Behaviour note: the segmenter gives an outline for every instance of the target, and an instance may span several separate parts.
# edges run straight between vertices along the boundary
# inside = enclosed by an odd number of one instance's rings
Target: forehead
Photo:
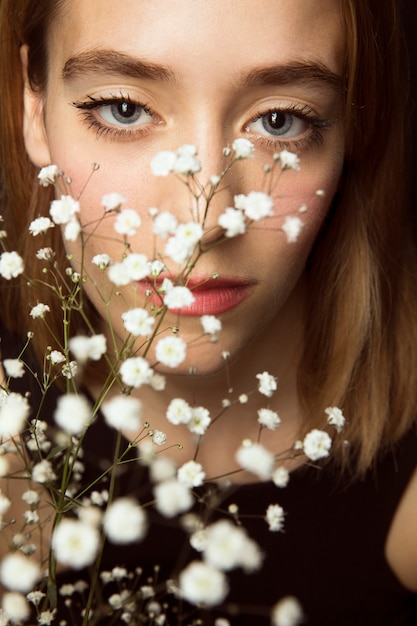
[[[96,49],[111,48],[130,55],[142,57],[172,67],[178,75],[190,68],[194,70],[195,77],[216,78],[223,74],[261,65],[307,58],[324,63],[332,72],[341,73],[343,65],[345,41],[339,0],[124,0],[121,4],[110,0],[67,0],[51,27],[49,45],[51,65],[62,68],[68,59],[78,53]]]

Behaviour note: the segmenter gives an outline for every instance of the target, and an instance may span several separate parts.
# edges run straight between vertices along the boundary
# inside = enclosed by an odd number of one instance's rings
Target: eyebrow
[[[326,66],[322,63],[309,61],[294,61],[284,65],[276,65],[268,67],[256,68],[244,76],[242,76],[242,81],[244,85],[249,87],[254,86],[282,85],[300,83],[314,86],[315,85],[326,86],[335,91],[342,91],[344,84],[344,79],[339,75],[333,72]]]
[[[86,74],[113,74],[121,75],[133,78],[140,78],[170,82],[174,82],[174,76],[172,71],[168,68],[161,65],[148,62],[144,62],[131,56],[112,50],[92,50],[83,52],[67,60],[62,71],[62,78],[66,81],[70,81]]]

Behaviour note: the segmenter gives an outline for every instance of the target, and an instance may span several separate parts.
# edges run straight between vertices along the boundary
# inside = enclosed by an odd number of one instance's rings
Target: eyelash
[[[308,133],[305,137],[282,139],[265,136],[258,132],[254,132],[257,136],[256,141],[263,147],[271,150],[290,149],[296,151],[306,150],[313,145],[320,145],[323,141],[323,132],[328,129],[334,124],[335,120],[317,117],[307,105],[301,106],[293,105],[282,108],[278,107],[259,112],[247,123],[244,130],[250,133],[250,125],[275,112],[281,115],[287,115],[305,122],[309,127]],[[93,112],[103,107],[109,107],[123,103],[140,108],[145,113],[154,118],[155,114],[147,104],[136,101],[127,96],[121,94],[117,96],[95,98],[89,95],[86,101],[72,102],[73,106],[78,109],[88,127],[96,130],[97,136],[104,136],[112,138],[124,138],[128,139],[133,136],[142,135],[149,131],[149,124],[144,124],[132,129],[105,125]]]

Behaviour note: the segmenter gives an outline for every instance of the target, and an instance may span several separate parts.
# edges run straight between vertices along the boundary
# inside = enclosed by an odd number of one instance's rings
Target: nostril
[[[202,238],[201,243],[201,247],[203,251],[212,246],[216,242],[221,240],[224,235],[224,229],[218,225],[213,226],[208,228],[205,232]]]

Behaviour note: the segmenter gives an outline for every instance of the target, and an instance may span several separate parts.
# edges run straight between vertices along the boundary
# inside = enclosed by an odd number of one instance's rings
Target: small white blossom
[[[24,269],[23,259],[21,257],[17,252],[14,251],[10,252],[3,252],[0,256],[0,275],[7,280],[9,280],[18,276],[23,273]]]
[[[140,400],[131,396],[119,395],[103,403],[102,410],[106,423],[117,430],[121,431],[125,430],[131,432],[139,432],[141,427],[141,418],[142,404]]]
[[[315,461],[328,456],[333,442],[327,432],[316,429],[314,429],[306,435],[303,442],[303,447],[304,453],[310,460]]]
[[[21,593],[15,592],[6,592],[2,599],[2,608],[8,619],[10,619],[13,624],[20,624],[28,619],[30,615],[30,609],[27,600]]]
[[[254,150],[254,146],[252,142],[245,138],[238,138],[233,141],[232,147],[235,153],[235,157],[238,159],[242,159],[251,158],[253,155]]]
[[[161,151],[154,156],[151,161],[150,164],[151,171],[154,176],[166,176],[172,171],[177,158],[175,152],[171,151]]]
[[[36,258],[40,260],[49,261],[53,258],[54,258],[55,254],[51,247],[45,247],[40,249],[36,252]]]
[[[188,488],[175,479],[168,479],[168,480],[161,482],[154,487],[155,505],[157,509],[164,517],[171,518],[190,509],[193,504],[193,498]]]
[[[37,590],[38,591],[33,591],[29,593],[28,593],[26,597],[28,601],[32,603],[33,605],[38,606],[45,596],[46,594],[42,592]]]
[[[245,217],[243,213],[240,209],[236,209],[231,207],[227,207],[223,213],[219,216],[218,221],[218,225],[225,230],[225,237],[232,238],[245,233],[246,229],[246,224]]]
[[[62,195],[60,199],[52,201],[50,208],[50,214],[54,223],[57,224],[67,224],[80,210],[80,206],[78,201],[68,195]]]
[[[133,357],[125,360],[120,367],[120,375],[124,384],[128,386],[137,388],[149,382],[152,375],[152,370],[147,360],[142,357]]]
[[[46,233],[49,229],[55,227],[54,223],[47,217],[39,217],[32,221],[29,226],[29,231],[33,236],[37,236],[37,235]]]
[[[179,577],[179,584],[183,597],[189,602],[196,605],[213,606],[220,604],[225,598],[228,592],[228,587],[227,580],[224,573],[205,563],[196,561],[189,564],[181,573]]]
[[[274,466],[274,455],[259,443],[254,443],[248,440],[245,440],[237,451],[236,455],[236,459],[239,465],[244,469],[254,474],[263,480],[271,479],[271,477]]]
[[[106,352],[106,339],[103,333],[89,337],[83,336],[78,336],[72,337],[69,341],[69,348],[79,363],[85,363],[88,359],[98,361]]]
[[[111,263],[112,261],[111,257],[107,254],[103,253],[102,254],[98,254],[93,257],[91,262],[102,270],[106,269]]]
[[[5,438],[14,437],[19,434],[25,426],[30,413],[30,406],[27,398],[15,392],[10,392],[0,406],[0,438]]]
[[[44,318],[46,313],[50,312],[50,308],[47,304],[39,303],[33,307],[32,308],[30,312],[30,316],[34,319],[38,319],[38,318],[42,319]]]
[[[132,281],[139,281],[143,279],[148,276],[149,272],[149,263],[148,259],[145,254],[136,253],[132,253],[125,257],[122,263],[127,274]]]
[[[147,519],[143,508],[136,502],[132,499],[127,497],[123,497],[116,500],[108,506],[103,519],[103,525],[106,535],[111,542],[115,544],[127,544],[133,542],[140,541],[145,535],[147,527]]]
[[[5,371],[7,376],[13,378],[20,378],[24,375],[25,371],[25,367],[23,362],[19,359],[4,359],[3,364]]]
[[[327,418],[327,424],[335,426],[337,432],[341,432],[344,426],[345,422],[345,418],[341,410],[337,407],[329,407],[325,409],[325,413],[328,417]]]
[[[164,304],[170,309],[178,309],[189,306],[193,303],[195,299],[190,289],[185,286],[173,286],[166,294],[164,297]]]
[[[66,359],[64,354],[57,350],[52,350],[49,356],[49,358],[52,364],[55,365],[65,362]]]
[[[286,487],[288,485],[290,477],[289,471],[283,466],[278,466],[274,471],[272,475],[272,480],[277,487],[282,488]]]
[[[206,528],[207,537],[205,546],[203,550],[205,561],[214,567],[221,570],[226,571],[242,566],[245,570],[250,571],[258,569],[261,563],[262,559],[261,553],[257,545],[248,537],[246,532],[241,526],[237,526],[230,521],[222,519],[216,522]]]
[[[38,524],[40,520],[39,515],[36,511],[27,510],[23,514],[26,524]]]
[[[132,236],[136,234],[137,229],[141,226],[141,219],[138,213],[132,209],[125,209],[118,213],[114,225],[114,230],[118,233],[122,235],[128,236]]]
[[[303,222],[299,217],[295,216],[287,216],[282,226],[282,230],[286,236],[288,243],[292,243],[297,240],[303,226]]]
[[[158,373],[153,373],[150,379],[149,383],[152,388],[156,391],[161,391],[165,389],[166,385],[166,377]]]
[[[201,406],[196,407],[192,407],[192,414],[190,419],[187,424],[189,431],[193,433],[193,434],[202,435],[205,433],[211,422],[211,418],[208,410]]]
[[[266,371],[265,372],[255,375],[259,382],[258,385],[258,391],[262,394],[268,397],[271,397],[277,388],[277,379]]]
[[[44,459],[33,466],[32,471],[32,481],[40,483],[45,483],[53,481],[56,477],[51,464],[48,460]]]
[[[175,461],[165,456],[156,456],[150,466],[150,473],[151,479],[153,483],[166,481],[169,479],[175,479],[177,469]]]
[[[38,626],[50,626],[55,620],[56,613],[56,609],[52,610],[46,610],[41,612],[38,617]]]
[[[63,519],[55,529],[52,536],[51,544],[58,562],[75,569],[81,569],[93,563],[97,555],[100,541],[100,532],[94,527],[80,521],[69,519]]]
[[[155,320],[152,316],[150,316],[147,310],[142,308],[135,308],[123,313],[122,316],[124,326],[128,332],[135,336],[147,336],[151,334]]]
[[[19,592],[26,593],[32,590],[34,586],[41,576],[41,570],[36,562],[18,552],[13,552],[5,556],[1,562],[0,567],[0,579],[2,584],[9,590]]]
[[[174,336],[169,336],[161,339],[156,343],[155,353],[157,360],[164,365],[171,368],[175,368],[185,360],[186,356],[186,344],[181,338]]]
[[[177,226],[177,218],[171,213],[166,211],[158,214],[153,221],[153,233],[158,236],[162,238],[166,238],[169,234],[174,234]]]
[[[39,495],[35,490],[31,489],[26,491],[22,494],[22,500],[23,500],[28,504],[32,506],[36,506],[39,503],[40,499]]]
[[[126,267],[123,262],[115,263],[110,266],[108,272],[108,277],[111,282],[117,286],[121,286],[128,285],[132,280],[128,272]]]
[[[192,460],[183,464],[178,470],[177,476],[179,482],[189,488],[196,487],[202,485],[204,481],[206,475],[201,464]]]
[[[255,192],[253,191],[248,194],[244,203],[244,211],[247,218],[251,220],[257,221],[273,215],[273,201],[270,196],[262,192]]]
[[[121,205],[127,202],[127,198],[119,193],[110,193],[103,195],[101,199],[101,203],[107,213],[108,212],[115,211],[119,209]]]
[[[269,530],[274,532],[283,531],[285,514],[283,509],[280,505],[276,504],[270,504],[267,509],[266,514],[266,520],[269,526]]]
[[[65,378],[70,379],[75,377],[77,373],[78,369],[78,366],[76,361],[70,361],[69,363],[65,363],[62,368],[62,374]]]
[[[286,150],[282,150],[277,156],[281,166],[281,170],[292,169],[298,172],[300,169],[299,158],[296,154]]]
[[[191,153],[193,151],[187,151],[180,148],[177,152],[176,159],[173,166],[173,171],[179,174],[186,176],[191,175],[200,171],[201,169],[201,164],[199,160],[195,155]]]
[[[202,225],[194,222],[189,222],[187,223],[181,224],[177,227],[175,235],[169,239],[165,247],[165,252],[174,262],[181,263],[187,260],[193,253],[196,245],[201,239],[204,233]]]
[[[72,217],[65,226],[64,233],[64,239],[67,241],[76,241],[80,235],[81,229],[81,225],[79,221],[76,217]]]
[[[11,503],[10,499],[6,496],[0,491],[0,520],[1,522],[1,517],[10,509]]]
[[[158,259],[155,259],[149,263],[149,273],[151,276],[155,278],[159,276],[166,267],[164,263]]]
[[[167,440],[167,438],[166,434],[162,431],[156,429],[152,431],[152,441],[154,444],[159,446],[165,444]]]
[[[208,334],[214,336],[221,331],[222,326],[221,322],[218,318],[213,315],[203,315],[200,319],[201,324],[203,328],[203,333]]]
[[[8,459],[7,459],[5,455],[1,454],[0,455],[0,478],[4,477],[9,473],[10,469],[10,464]]]
[[[258,410],[258,423],[262,426],[271,430],[275,430],[281,422],[280,418],[276,412],[266,408],[262,408]]]
[[[193,413],[191,408],[189,404],[184,400],[180,398],[174,398],[170,403],[167,410],[166,415],[169,422],[175,425],[182,424],[188,424],[192,418]]]
[[[38,174],[39,184],[45,187],[55,184],[57,177],[59,173],[58,167],[53,164],[48,166],[43,167]]]
[[[288,596],[279,601],[272,609],[272,626],[297,626],[304,621],[304,615],[300,603],[296,598]]]
[[[57,425],[66,432],[72,435],[81,435],[91,422],[92,417],[90,404],[86,397],[82,395],[78,395],[74,393],[69,393],[58,398],[57,405],[54,414],[54,419]]]

